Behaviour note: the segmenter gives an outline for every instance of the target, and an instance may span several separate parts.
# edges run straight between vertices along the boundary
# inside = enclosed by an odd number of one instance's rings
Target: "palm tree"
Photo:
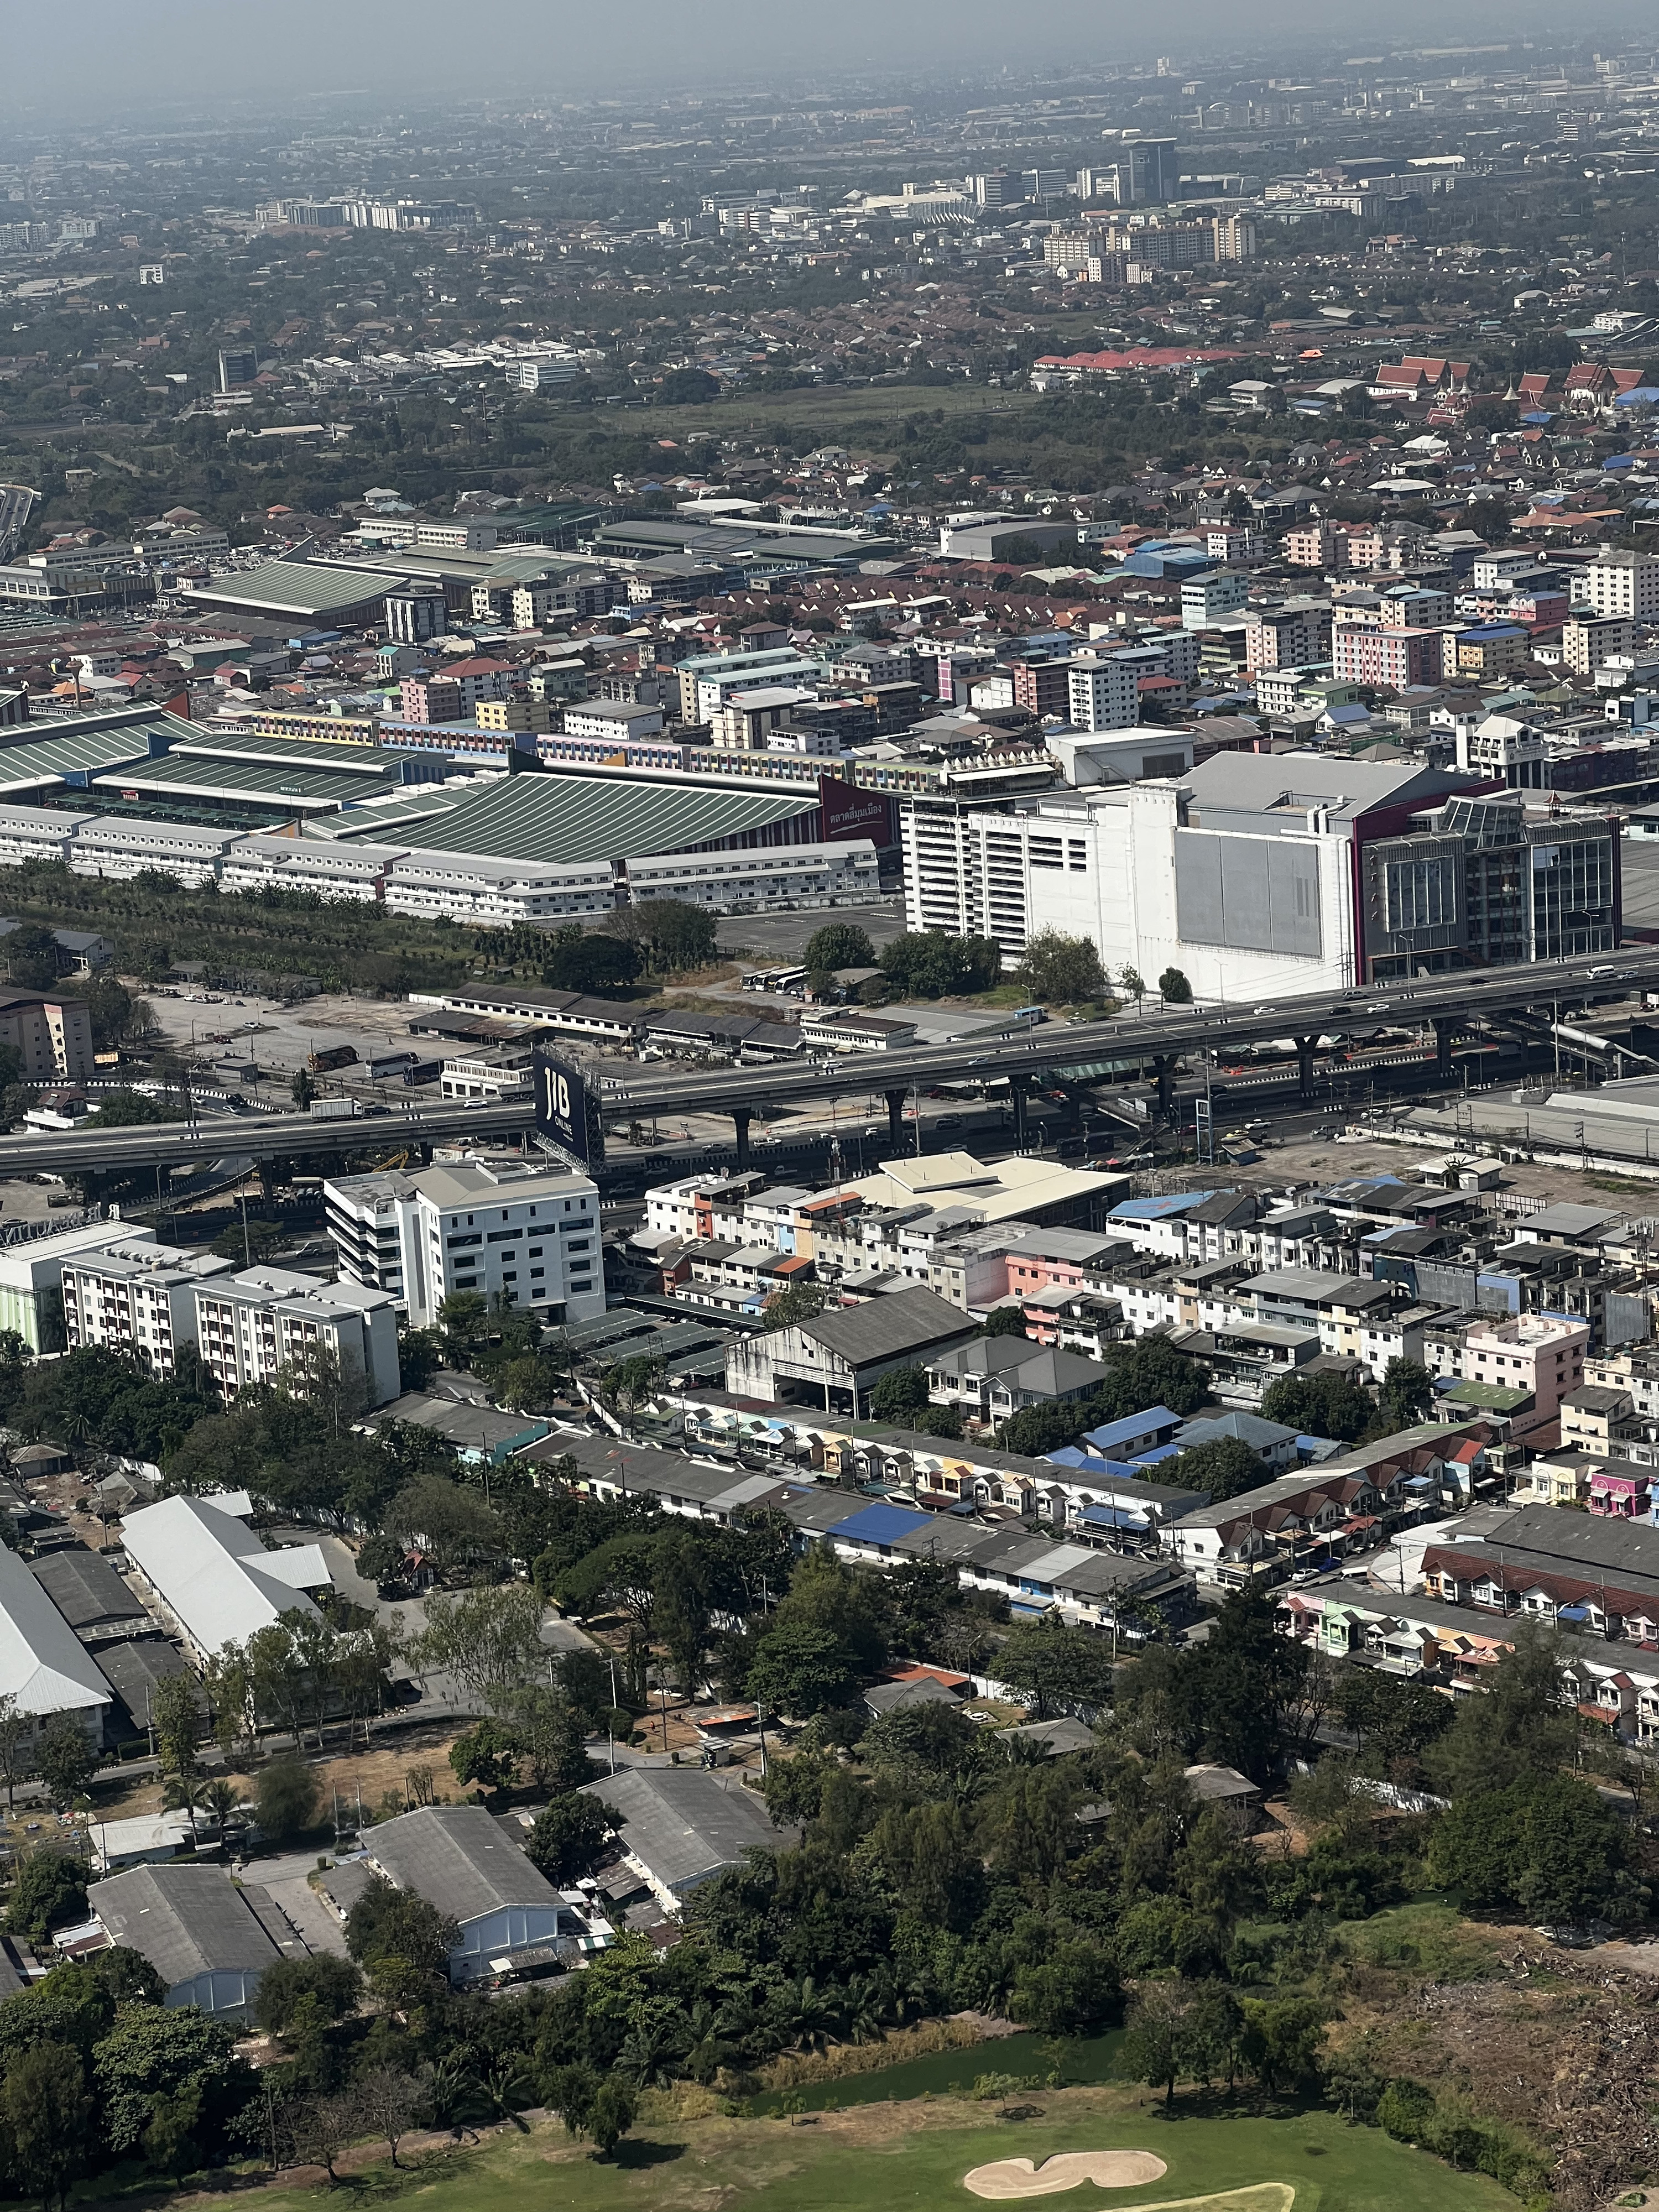
[[[192,1850],[197,1845],[196,1808],[203,1797],[202,1778],[199,1771],[192,1767],[182,1770],[166,1779],[162,1792],[162,1805],[167,1810],[185,1809],[190,1820]]]
[[[530,2081],[520,2061],[509,2056],[495,2060],[477,2078],[478,2094],[494,2118],[510,2120],[523,2132],[526,2125],[520,2116],[522,2104],[530,2098]]]
[[[199,1793],[199,1802],[219,1830],[222,1849],[227,1843],[229,1826],[240,1810],[240,1794],[233,1784],[222,1778],[216,1778],[204,1784]]]
[[[629,2076],[642,2087],[665,2087],[672,2081],[682,2051],[682,2035],[663,2020],[648,2018],[638,2023],[626,2036],[616,2059],[616,2070]]]

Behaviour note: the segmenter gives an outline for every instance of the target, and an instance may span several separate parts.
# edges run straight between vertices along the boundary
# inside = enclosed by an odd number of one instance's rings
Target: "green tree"
[[[1432,1881],[1457,1891],[1467,1908],[1520,1912],[1530,1918],[1576,1923],[1592,1917],[1626,1920],[1639,1910],[1627,1870],[1631,1851],[1625,1826],[1589,1786],[1564,1773],[1532,1771],[1498,1790],[1480,1790],[1455,1801],[1437,1826],[1431,1837],[1429,1863]]]
[[[1571,1758],[1578,1722],[1565,1671],[1565,1653],[1557,1629],[1521,1618],[1507,1626],[1508,1643],[1494,1667],[1486,1672],[1483,1695],[1459,1705],[1453,1724],[1425,1751],[1425,1762],[1434,1790],[1455,1798],[1507,1787],[1519,1775],[1557,1768]]]
[[[847,1702],[858,1675],[845,1643],[832,1630],[786,1621],[770,1629],[760,1641],[747,1669],[747,1693],[766,1709],[799,1720]]]
[[[717,927],[714,918],[703,908],[673,899],[645,900],[616,910],[605,923],[607,931],[642,950],[650,971],[659,974],[696,969],[711,964],[717,951]]]
[[[1193,1002],[1194,994],[1190,983],[1182,971],[1172,966],[1165,969],[1158,978],[1158,988],[1161,998],[1166,1004],[1188,1005]]]
[[[632,2130],[637,2112],[637,2095],[631,2084],[614,2072],[602,2080],[593,2095],[587,2116],[586,2131],[594,2143],[596,2154],[601,2158],[611,2158],[619,2142]]]
[[[542,971],[543,981],[551,988],[594,994],[623,993],[638,979],[643,963],[639,949],[607,932],[584,933],[577,925],[556,932]]]
[[[88,1910],[87,1870],[84,1862],[45,1848],[35,1848],[21,1858],[6,1908],[7,1931],[31,1943],[45,1943],[54,1928],[84,1921]]]
[[[527,1856],[556,1887],[566,1887],[592,1872],[618,1827],[615,1818],[603,1802],[576,1790],[555,1799],[538,1817],[525,1846]]]
[[[929,999],[970,994],[993,988],[1000,975],[1001,949],[992,939],[959,936],[939,931],[903,933],[883,947],[878,961],[883,972],[904,997]]]
[[[364,1888],[348,1911],[344,1933],[349,1954],[367,1969],[389,1959],[403,1961],[413,1973],[428,1978],[443,1976],[460,1936],[457,1923],[423,1899],[376,1875]]]
[[[195,2131],[204,2157],[222,2156],[255,2090],[253,2071],[235,2051],[236,2032],[228,2023],[210,2018],[193,2007],[172,2007],[151,2002],[121,2004],[109,2032],[93,2049],[92,2079],[110,2148],[118,2159],[138,2150],[160,2100],[193,2094],[198,2102]]]
[[[1218,1503],[1258,1487],[1271,1479],[1268,1468],[1242,1440],[1222,1436],[1185,1449],[1174,1458],[1161,1461],[1149,1472],[1152,1480],[1168,1482],[1180,1488],[1208,1492],[1212,1501]]]
[[[545,1674],[545,1658],[539,1638],[544,1603],[531,1584],[512,1583],[499,1587],[478,1586],[450,1596],[434,1595],[428,1600],[425,1629],[411,1646],[417,1664],[423,1669],[451,1674],[459,1681],[477,1711],[500,1712],[513,1692],[535,1676]]]
[[[510,1789],[516,1778],[520,1747],[516,1732],[488,1715],[457,1738],[449,1753],[449,1763],[462,1785],[477,1783],[488,1795]]]
[[[297,1757],[282,1757],[271,1759],[259,1772],[255,1784],[256,1817],[262,1833],[273,1842],[285,1842],[309,1830],[316,1821],[322,1789],[315,1771]]]
[[[1291,1372],[1271,1384],[1261,1395],[1261,1417],[1303,1434],[1346,1443],[1358,1442],[1370,1427],[1376,1409],[1370,1395],[1346,1376],[1323,1373],[1310,1375]]]
[[[1128,2078],[1165,2088],[1165,2105],[1172,2104],[1175,2085],[1188,2070],[1190,2027],[1195,2002],[1189,1985],[1152,1982],[1141,1988],[1130,2010],[1119,2060]]]
[[[1036,1719],[1048,1718],[1061,1704],[1105,1704],[1110,1698],[1113,1666],[1110,1643],[1101,1632],[1068,1625],[1052,1613],[1036,1622],[1020,1624],[1011,1631],[989,1662],[994,1673],[1033,1709]]]
[[[386,1530],[410,1547],[423,1547],[443,1572],[500,1557],[506,1543],[501,1520],[483,1498],[471,1489],[438,1474],[420,1474],[399,1489],[386,1508]]]
[[[763,1309],[769,1330],[783,1329],[815,1318],[824,1310],[827,1294],[823,1285],[810,1282],[795,1285],[770,1299]]]
[[[407,1557],[404,1546],[391,1535],[375,1534],[366,1538],[359,1547],[356,1561],[358,1575],[379,1586],[398,1581],[404,1571]]]
[[[1035,1001],[1045,1004],[1086,1002],[1102,998],[1109,984],[1095,944],[1088,938],[1068,936],[1049,927],[1029,938],[1017,978]]]
[[[821,927],[808,941],[802,959],[809,971],[837,971],[846,969],[873,967],[876,963],[875,950],[867,933],[861,927],[848,922],[833,922]]]
[[[1381,1387],[1381,1412],[1393,1431],[1402,1431],[1424,1420],[1431,1407],[1434,1397],[1433,1381],[1425,1367],[1416,1361],[1396,1355],[1387,1363]]]
[[[60,973],[60,952],[53,931],[45,925],[25,923],[12,928],[0,942],[0,956],[4,958],[9,980],[20,990],[45,990],[55,987]]]
[[[1314,2000],[1287,1998],[1243,2001],[1241,2056],[1271,2094],[1294,2089],[1316,2075],[1327,2016],[1324,2008]]]
[[[1146,985],[1140,973],[1132,966],[1125,966],[1120,973],[1119,984],[1125,996],[1134,999],[1138,1012],[1146,993]]]
[[[1024,1310],[1018,1303],[997,1306],[988,1314],[982,1326],[981,1334],[988,1338],[1007,1336],[1024,1337],[1026,1334]]]
[[[46,2041],[12,2057],[0,2081],[0,2142],[10,2191],[38,2200],[46,2212],[65,2207],[74,2182],[89,2169],[99,2134],[99,2112],[88,2092],[80,2055],[63,2044]]]
[[[266,1967],[261,1977],[254,2006],[257,2023],[270,2033],[286,2037],[299,2018],[309,2012],[331,2022],[345,2019],[357,2008],[363,1981],[358,1966],[350,1960],[323,1952],[307,1957],[277,1960]]]
[[[901,1426],[929,1403],[927,1372],[918,1365],[892,1370],[877,1382],[870,1395],[870,1415],[872,1419]]]
[[[36,1750],[35,1765],[53,1804],[62,1811],[86,1790],[98,1765],[97,1754],[81,1722],[70,1714],[61,1714],[51,1720],[42,1733]]]
[[[186,2176],[202,2163],[202,2152],[198,2136],[201,2118],[201,2099],[195,2090],[160,2097],[142,2137],[143,2150],[150,2166],[171,2177],[176,2187],[181,2188]]]

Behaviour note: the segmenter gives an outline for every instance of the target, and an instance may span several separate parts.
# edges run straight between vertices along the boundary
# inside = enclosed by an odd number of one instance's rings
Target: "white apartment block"
[[[372,1404],[386,1403],[401,1395],[395,1300],[353,1279],[330,1285],[308,1275],[268,1267],[256,1267],[218,1279],[195,1291],[197,1340],[200,1354],[227,1401],[243,1389],[273,1381],[321,1352],[334,1356],[343,1372],[362,1374]]]
[[[435,850],[409,852],[388,865],[384,896],[386,909],[431,920],[447,916],[470,921],[510,926],[520,921],[604,915],[617,904],[612,863],[542,863]]]
[[[1659,622],[1659,555],[1605,549],[1595,562],[1585,564],[1576,578],[1583,599],[1598,617],[1615,617],[1642,623]]]
[[[879,866],[873,842],[862,839],[846,842],[629,858],[625,864],[629,890],[633,899],[671,898],[723,912],[763,910],[769,908],[817,907],[877,899],[879,894]]]
[[[693,1176],[647,1190],[645,1232],[648,1237],[687,1241],[699,1237],[744,1243],[752,1231],[749,1209],[760,1194],[764,1179],[758,1171],[735,1176]],[[768,1210],[775,1221],[777,1200],[803,1194],[773,1192],[767,1194],[774,1203]],[[794,1249],[793,1243],[776,1237],[774,1249],[781,1251]]]
[[[151,868],[166,872],[186,888],[197,888],[217,878],[227,852],[241,840],[244,832],[118,817],[94,819],[78,829],[67,857],[72,872],[88,876],[124,879]]]
[[[466,1162],[420,1170],[341,1178],[324,1183],[329,1230],[338,1256],[343,1279],[403,1304],[413,1326],[428,1327],[453,1291],[475,1291],[492,1300],[547,1310],[550,1320],[575,1322],[604,1315],[605,1296],[597,1185],[584,1176]]]
[[[407,848],[393,846],[258,834],[244,836],[227,852],[220,880],[226,891],[249,893],[269,889],[311,894],[325,900],[383,903],[387,874],[393,863],[408,856]]]
[[[36,860],[66,861],[71,842],[78,831],[95,820],[93,815],[71,813],[54,809],[0,805],[0,865],[18,865]]]
[[[198,1344],[197,1295],[205,1279],[229,1273],[234,1262],[211,1254],[191,1254],[173,1248],[146,1243],[133,1246],[115,1246],[64,1261],[61,1285],[67,1348],[98,1346],[137,1358],[152,1375],[165,1380],[173,1376],[179,1347]]]
[[[1139,721],[1139,681],[1136,669],[1118,660],[1079,655],[1071,662],[1068,672],[1068,712],[1073,725],[1091,731],[1124,729]]]

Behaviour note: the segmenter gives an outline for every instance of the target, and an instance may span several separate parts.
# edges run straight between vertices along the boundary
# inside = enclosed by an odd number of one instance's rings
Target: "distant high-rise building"
[[[218,355],[219,374],[219,388],[222,393],[252,384],[258,374],[257,352],[252,348],[239,349],[221,349]]]
[[[1024,171],[1021,175],[1022,195],[1026,201],[1035,201],[1060,196],[1067,191],[1067,179],[1064,172],[1059,169],[1037,167]]]
[[[1019,180],[1012,170],[1002,168],[975,175],[972,180],[975,201],[981,207],[989,210],[1000,210],[1014,204],[1018,195]]]
[[[384,605],[385,634],[389,641],[411,644],[420,644],[447,631],[447,601],[441,586],[426,590],[413,585],[404,591],[388,594]]]
[[[161,285],[165,283],[165,264],[156,263],[139,264],[138,279],[141,286]]]

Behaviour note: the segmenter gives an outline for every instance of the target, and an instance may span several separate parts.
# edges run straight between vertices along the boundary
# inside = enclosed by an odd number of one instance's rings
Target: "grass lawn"
[[[1147,2149],[1165,2161],[1167,2173],[1151,2185],[1103,2192],[1086,2184],[1066,2199],[1078,2209],[1109,2203],[1160,2209],[1245,2190],[1224,2212],[1514,2212],[1515,2200],[1491,2179],[1454,2171],[1370,2128],[1352,2128],[1320,2109],[1279,2117],[1224,2115],[1181,2099],[1167,2120],[1158,2096],[1135,2089],[1090,2087],[1030,2094],[1019,2100],[1034,2115],[1017,2124],[999,2120],[996,2107],[947,2099],[866,2106],[793,2126],[782,2120],[642,2121],[613,2161],[599,2162],[546,2122],[526,2136],[498,2136],[476,2149],[433,2154],[406,2176],[383,2164],[342,2179],[363,2197],[430,2203],[446,2212],[610,2212],[624,2204],[647,2212],[842,2212],[975,2211],[981,2202],[962,2186],[968,2169],[994,2160],[1099,2149]],[[271,2212],[317,2205],[319,2188],[283,2186],[258,2192]],[[201,2212],[229,2206],[230,2198],[197,2197]]]

